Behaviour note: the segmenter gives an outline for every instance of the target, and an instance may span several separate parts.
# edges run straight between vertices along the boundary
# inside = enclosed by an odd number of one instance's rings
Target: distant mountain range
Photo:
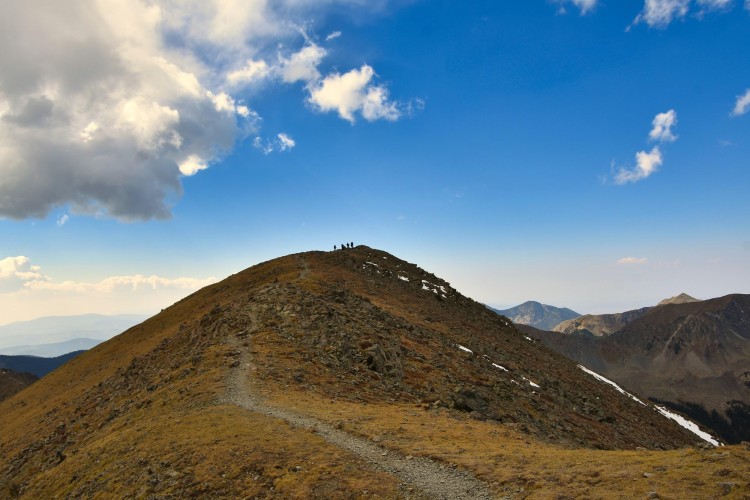
[[[562,322],[549,328],[545,328],[534,325],[530,325],[545,330],[545,329],[567,334],[583,334],[592,335],[597,337],[609,335],[620,330],[629,323],[641,317],[653,308],[645,306],[644,308],[618,313],[593,315],[589,314]],[[684,293],[680,295],[667,299],[661,301],[657,306],[669,304],[680,304],[685,303],[698,302],[698,300]]]
[[[112,315],[87,314],[74,316],[56,316],[44,317],[28,321],[16,322],[0,326],[0,352],[5,352],[10,348],[34,346],[65,342],[75,339],[82,339],[107,340],[144,320],[149,316],[136,314]]]
[[[735,294],[700,302],[687,295],[661,302],[658,306],[614,315],[585,316],[577,320],[584,328],[570,330],[576,333],[589,332],[593,335],[579,335],[545,331],[526,326],[518,326],[531,337],[541,340],[547,346],[604,375],[642,396],[668,403],[717,430],[729,443],[750,439],[750,295]]]
[[[505,316],[515,323],[529,325],[540,329],[547,330],[551,329],[563,321],[570,320],[581,316],[581,314],[567,308],[560,308],[544,304],[534,301],[528,301],[509,309],[502,310],[491,308],[490,309],[497,313]]]
[[[86,338],[77,338],[63,342],[49,344],[31,345],[17,346],[0,349],[0,355],[19,356],[27,356],[46,357],[48,358],[60,356],[71,352],[87,350],[93,348],[105,340]]]
[[[35,375],[40,378],[77,356],[86,351],[74,351],[58,357],[50,358],[31,356],[12,356],[0,355],[0,369],[9,369],[18,372],[27,372]]]

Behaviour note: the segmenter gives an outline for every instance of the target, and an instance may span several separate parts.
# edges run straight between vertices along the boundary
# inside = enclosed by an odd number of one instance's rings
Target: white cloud
[[[657,114],[652,123],[653,127],[649,134],[649,138],[653,141],[666,142],[674,142],[678,137],[672,132],[672,127],[676,126],[677,122],[677,114],[673,109],[666,112]]]
[[[291,137],[284,133],[279,133],[277,136],[279,144],[280,151],[284,151],[289,150],[295,147],[296,143]]]
[[[269,154],[275,152],[275,151],[282,152],[290,150],[296,147],[296,141],[287,134],[282,132],[278,134],[274,139],[265,139],[259,136],[254,138],[253,142],[253,146],[261,151],[265,154]]]
[[[7,257],[0,260],[0,292],[20,289],[26,282],[36,281],[43,281],[47,279],[41,272],[41,268],[35,265],[31,265],[31,260],[25,256],[17,256],[13,257]]]
[[[67,292],[80,294],[92,292],[101,293],[112,293],[120,291],[127,291],[136,292],[150,290],[174,289],[179,290],[196,290],[215,282],[215,278],[200,279],[183,277],[172,279],[154,275],[148,276],[138,274],[134,275],[118,276],[109,277],[97,282],[84,282],[70,281],[56,282],[36,280],[29,281],[23,285],[26,290],[54,292]]]
[[[662,153],[657,145],[650,152],[642,151],[636,153],[636,166],[632,169],[620,169],[614,179],[615,183],[621,185],[630,182],[635,182],[647,178],[661,166],[663,162]]]
[[[68,205],[73,213],[103,214],[126,220],[170,217],[170,209],[165,200],[181,194],[180,165],[194,154],[209,161],[227,153],[246,132],[244,118],[216,105],[221,91],[210,92],[213,70],[205,65],[191,47],[166,43],[166,28],[174,28],[170,35],[175,38],[185,35],[178,25],[190,16],[190,5],[179,2],[110,1],[84,0],[72,4],[53,1],[26,2],[14,0],[4,3],[0,26],[0,65],[3,69],[0,97],[4,110],[0,124],[0,175],[5,181],[0,184],[0,216],[13,218],[42,217],[57,207]],[[222,15],[218,8],[204,22],[210,24]],[[205,40],[214,40],[209,29]],[[217,8],[219,0],[209,3]]]
[[[269,76],[272,70],[264,60],[249,60],[243,68],[230,72],[227,76],[228,82],[232,85],[247,84],[262,80]]]
[[[3,323],[31,319],[43,315],[67,315],[91,313],[110,314],[141,312],[154,312],[175,302],[189,293],[215,282],[216,278],[170,277],[139,274],[107,277],[97,281],[54,280],[43,273],[40,266],[32,264],[27,256],[0,258],[0,301],[3,305]]]
[[[750,108],[750,88],[745,91],[745,93],[737,97],[734,108],[732,112],[732,116],[740,116],[745,114]],[[747,1],[750,2],[750,0]]]
[[[204,0],[82,0],[74,2],[7,0],[0,21],[0,165],[0,217],[14,218],[45,217],[54,209],[67,206],[71,214],[99,214],[123,220],[163,219],[171,216],[169,201],[182,194],[182,175],[191,175],[212,165],[229,153],[238,141],[257,135],[261,118],[235,95],[262,80],[267,84],[302,81],[309,86],[319,83],[326,50],[308,39],[300,50],[294,44],[300,35],[294,26],[320,18],[331,4],[344,2],[359,10],[382,10],[388,1],[364,2],[357,0]],[[367,117],[394,119],[382,87],[373,87],[367,96]],[[282,51],[275,66],[267,62],[272,53]]]
[[[334,31],[326,36],[325,40],[328,41],[330,41],[340,37],[342,35],[341,31]]]
[[[663,28],[670,24],[676,18],[682,18],[688,13],[690,0],[645,0],[643,11],[635,19],[634,24],[644,22],[651,27]]]
[[[360,113],[367,121],[373,121],[379,119],[396,120],[402,115],[395,103],[388,101],[388,91],[382,86],[374,85],[370,83],[375,74],[373,68],[365,64],[358,70],[354,69],[344,74],[333,73],[327,76],[322,80],[311,87],[310,92],[309,102],[322,112],[337,111],[340,117],[352,123],[356,122],[355,113]]]
[[[734,0],[697,0],[698,5],[705,8],[709,10],[718,10],[725,9],[733,4]]]
[[[640,151],[636,153],[636,165],[632,168],[620,168],[614,178],[615,184],[622,185],[631,182],[635,182],[647,178],[656,171],[663,163],[663,156],[659,145],[652,147],[651,151]],[[674,142],[677,138],[672,129],[677,125],[677,114],[673,109],[666,112],[657,114],[652,121],[652,128],[649,134],[650,140],[662,143],[667,142]]]
[[[58,218],[56,223],[58,227],[60,227],[64,225],[68,222],[69,218],[69,215],[67,214],[63,214]]]
[[[580,9],[581,14],[585,14],[592,10],[597,6],[598,0],[556,0],[557,3],[561,5],[561,12],[565,12],[564,5],[567,3],[571,3]]]
[[[643,11],[634,20],[633,24],[644,22],[651,27],[660,28],[665,28],[676,19],[684,18],[691,11],[691,0],[645,0]],[[713,11],[728,11],[734,5],[734,0],[695,0],[695,9],[693,9],[695,16],[700,19],[705,13]],[[745,0],[746,6],[750,4],[750,0]]]
[[[289,83],[293,83],[299,81],[310,82],[320,78],[320,74],[318,67],[327,53],[325,49],[313,43],[310,43],[297,52],[293,54],[288,58],[282,58],[280,71],[284,82]]]
[[[642,258],[630,257],[625,257],[618,260],[616,264],[623,265],[639,265],[646,264],[647,262],[647,258],[643,257]]]
[[[191,176],[202,170],[208,169],[208,163],[201,158],[200,156],[196,155],[190,155],[184,160],[179,164],[179,170],[183,175],[187,176]]]

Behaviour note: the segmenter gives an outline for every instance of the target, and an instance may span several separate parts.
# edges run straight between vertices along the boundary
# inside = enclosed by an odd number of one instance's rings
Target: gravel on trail
[[[376,468],[396,476],[403,482],[405,487],[419,491],[414,493],[415,496],[422,495],[429,498],[448,499],[490,499],[494,498],[487,485],[466,471],[433,461],[427,458],[406,456],[395,451],[384,448],[367,439],[349,434],[318,419],[283,408],[270,405],[252,391],[251,372],[250,346],[241,346],[231,334],[229,342],[240,352],[240,364],[230,370],[225,401],[250,411],[286,421],[290,425],[311,430],[328,442],[361,458]]]

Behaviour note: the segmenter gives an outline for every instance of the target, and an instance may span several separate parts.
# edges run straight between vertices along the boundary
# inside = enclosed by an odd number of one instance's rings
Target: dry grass
[[[325,498],[347,498],[367,494],[376,497],[398,497],[397,484],[392,477],[368,469],[366,465],[344,452],[333,447],[309,431],[294,429],[282,422],[232,407],[214,406],[178,414],[141,416],[134,422],[115,426],[105,434],[69,455],[61,464],[37,476],[24,492],[26,498],[45,498],[53,491],[57,496],[146,497],[153,495],[198,496],[307,498],[311,493]]]
[[[643,498],[651,492],[656,492],[660,498],[714,498],[729,493],[727,498],[747,498],[750,493],[750,450],[746,445],[704,450],[691,448],[668,451],[606,451],[586,449],[571,449],[540,442],[511,426],[475,420],[464,413],[442,409],[433,409],[426,405],[382,404],[355,404],[343,401],[323,400],[316,396],[288,390],[268,392],[274,404],[317,417],[354,434],[366,437],[406,455],[429,457],[467,469],[490,484],[498,495],[540,498]]]

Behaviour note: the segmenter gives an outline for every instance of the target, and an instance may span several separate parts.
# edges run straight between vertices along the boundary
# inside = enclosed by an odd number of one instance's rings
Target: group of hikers
[[[354,247],[354,243],[352,242],[348,243],[345,243],[341,245],[340,249],[349,249]],[[334,250],[338,250],[337,245],[334,245]]]

